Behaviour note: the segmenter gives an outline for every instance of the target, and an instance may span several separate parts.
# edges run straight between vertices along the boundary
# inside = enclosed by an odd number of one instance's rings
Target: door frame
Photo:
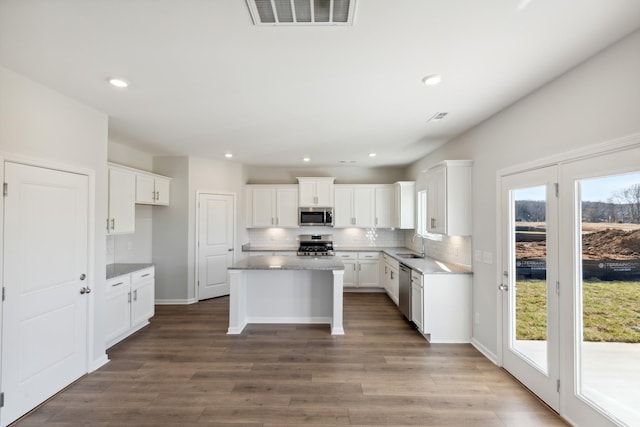
[[[496,172],[495,189],[496,199],[495,204],[496,214],[496,237],[495,246],[496,260],[502,260],[504,255],[502,246],[502,242],[505,237],[501,225],[504,219],[504,215],[502,211],[503,202],[502,191],[502,177],[551,166],[559,166],[559,182],[561,186],[564,181],[562,166],[565,164],[640,147],[640,133],[638,133],[576,149],[513,166],[501,169]],[[574,295],[571,291],[564,288],[573,284],[560,283],[561,289],[559,303],[560,321],[559,335],[560,345],[559,350],[561,386],[559,400],[559,416],[566,417],[568,398],[573,392],[572,381],[574,367],[567,369],[566,365],[569,356],[563,353],[565,346],[561,344],[566,340],[573,342],[573,330],[568,337],[569,326],[565,325],[567,317],[561,314],[568,295]],[[503,324],[505,320],[503,314],[503,300],[506,296],[498,289],[498,285],[502,283],[502,263],[496,263],[494,268],[496,307],[498,307],[496,319],[496,364],[504,368],[504,359],[503,355],[504,343],[507,337],[503,337]],[[567,194],[566,189],[560,188],[560,195]],[[562,212],[560,214],[559,223],[563,222]],[[561,199],[559,206],[564,205]],[[560,281],[564,277],[561,272]]]
[[[96,171],[55,161],[46,160],[13,153],[0,152],[0,176],[4,182],[5,170],[5,163],[10,162],[24,165],[55,170],[63,172],[87,176],[88,180],[87,219],[87,267],[88,277],[87,284],[94,292],[88,293],[87,306],[87,328],[85,372],[91,372],[108,362],[106,353],[100,355],[99,359],[95,360],[95,303],[96,293],[101,293],[104,280],[97,281],[95,259],[96,253],[96,234],[95,230],[96,218],[95,204],[96,198]],[[0,277],[4,278],[4,196],[0,202],[0,244]],[[3,304],[0,302],[0,342],[2,342],[3,314]],[[2,354],[0,350],[0,364],[2,360]],[[0,385],[2,379],[0,371]]]
[[[200,228],[200,217],[199,206],[198,206],[201,195],[214,195],[231,196],[233,200],[233,216],[234,224],[232,232],[233,248],[234,248],[233,253],[234,260],[238,260],[237,229],[238,220],[237,201],[237,196],[236,192],[208,190],[196,190],[195,199],[195,220],[194,237],[195,257],[193,277],[194,277],[192,285],[194,292],[194,299],[193,303],[199,303],[199,297],[198,278],[199,270],[199,258],[200,252],[198,244],[198,239]]]

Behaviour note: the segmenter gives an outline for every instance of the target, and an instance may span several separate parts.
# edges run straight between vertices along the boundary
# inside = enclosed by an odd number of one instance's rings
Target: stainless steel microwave
[[[299,208],[299,226],[333,226],[333,208],[308,208]]]

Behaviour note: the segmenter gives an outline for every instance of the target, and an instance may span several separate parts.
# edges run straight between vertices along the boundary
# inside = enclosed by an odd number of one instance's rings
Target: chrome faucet
[[[423,234],[415,233],[413,237],[412,238],[411,242],[414,243],[416,238],[419,237],[421,238],[422,248],[420,256],[423,258],[426,256],[425,243],[425,236],[421,235]]]

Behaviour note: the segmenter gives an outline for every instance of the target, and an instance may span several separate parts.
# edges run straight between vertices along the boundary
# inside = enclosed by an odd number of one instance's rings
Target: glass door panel
[[[515,250],[511,255],[516,275],[515,286],[512,285],[514,327],[510,332],[511,347],[530,363],[544,373],[548,374],[547,333],[547,292],[546,269],[547,261],[546,238],[546,217],[547,199],[545,186],[537,186],[512,191],[514,218],[512,237]]]
[[[558,276],[558,239],[558,206],[556,194],[557,167],[553,166],[502,177],[502,266],[503,276],[501,285],[503,328],[502,353],[504,367],[556,411],[560,408],[557,386],[559,368],[558,349],[558,297],[556,291]]]
[[[579,180],[580,236],[580,261],[581,271],[577,294],[580,302],[577,362],[578,371],[577,394],[605,413],[627,425],[640,425],[640,411],[637,406],[640,399],[640,172]]]

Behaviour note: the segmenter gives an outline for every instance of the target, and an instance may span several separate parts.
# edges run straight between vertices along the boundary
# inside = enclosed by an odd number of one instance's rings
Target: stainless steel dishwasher
[[[411,269],[403,264],[399,264],[399,306],[400,310],[407,319],[411,321],[412,317],[411,308],[412,310],[411,289]]]

